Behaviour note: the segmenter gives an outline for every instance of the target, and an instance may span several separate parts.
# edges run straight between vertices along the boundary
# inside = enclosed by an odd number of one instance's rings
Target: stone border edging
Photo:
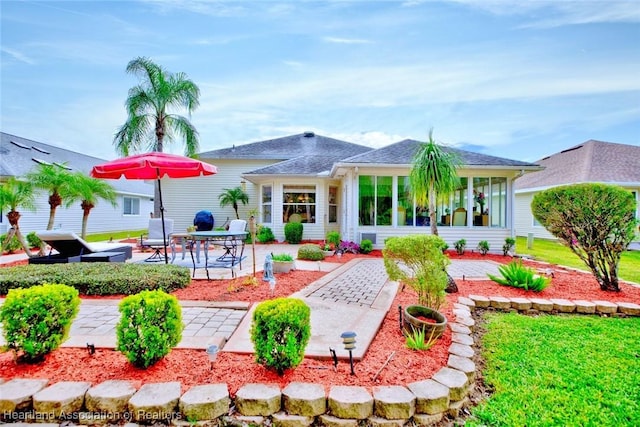
[[[431,425],[439,422],[447,415],[455,419],[470,402],[469,395],[475,384],[476,367],[473,358],[475,354],[472,330],[476,325],[470,310],[477,308],[490,308],[504,311],[595,314],[615,316],[640,316],[640,305],[634,303],[559,299],[487,297],[476,295],[458,298],[452,309],[456,320],[450,323],[452,337],[447,364],[430,378],[402,386],[373,386],[373,394],[361,386],[332,386],[327,396],[322,385],[310,383],[290,383],[282,390],[275,384],[246,384],[239,389],[234,400],[230,398],[226,383],[193,386],[181,396],[180,382],[150,383],[136,390],[130,381],[108,380],[92,387],[88,382],[62,381],[47,387],[49,381],[42,379],[13,379],[7,382],[0,379],[0,417],[3,421],[50,423],[57,425],[61,421],[100,425],[124,420],[145,424],[168,419],[175,426],[189,426],[198,421],[221,419],[225,423],[236,425],[253,424],[261,425],[272,424],[283,427],[308,427],[316,422],[329,427],[356,427],[365,419],[369,425],[380,427],[400,427],[411,420],[418,425]],[[229,415],[234,406],[237,414]]]

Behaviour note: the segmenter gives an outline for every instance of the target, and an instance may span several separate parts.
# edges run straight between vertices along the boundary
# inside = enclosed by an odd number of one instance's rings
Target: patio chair
[[[47,230],[45,231],[37,231],[35,235],[39,238],[51,248],[48,254],[42,257],[29,258],[29,264],[44,264],[57,263],[102,261],[109,262],[122,262],[132,257],[132,247],[129,245],[118,243],[87,242],[73,232],[58,230]],[[54,249],[58,252],[57,254],[51,253]]]
[[[140,247],[154,249],[154,253],[143,261],[148,262],[156,262],[163,261],[165,257],[163,252],[165,244],[168,246],[170,245],[170,235],[173,231],[174,219],[164,219],[165,228],[165,235],[163,239],[163,233],[162,218],[153,218],[149,220],[148,233],[141,236],[140,243]]]
[[[467,212],[465,208],[460,207],[455,210],[453,214],[453,226],[466,226],[467,224]]]

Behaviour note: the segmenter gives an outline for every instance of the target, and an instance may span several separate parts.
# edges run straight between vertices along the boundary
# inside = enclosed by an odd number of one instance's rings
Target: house
[[[0,132],[0,183],[11,177],[21,177],[32,171],[37,164],[57,164],[67,168],[70,172],[79,171],[88,174],[94,165],[106,162],[106,160],[82,154],[51,145]],[[149,213],[153,211],[153,185],[143,181],[123,180],[109,180],[117,194],[117,208],[105,201],[100,201],[92,210],[88,219],[87,233],[93,233],[113,231],[125,229],[138,230],[148,228]],[[48,193],[44,190],[39,192],[36,202],[36,211],[32,212],[22,208],[18,208],[21,214],[20,228],[25,237],[30,231],[46,230],[49,217]],[[81,231],[83,213],[79,202],[67,208],[63,205],[56,209],[54,227],[78,233]],[[0,212],[0,234],[6,233],[9,226],[5,212]]]
[[[210,177],[163,181],[163,193],[167,216],[176,220],[175,230],[190,226],[194,213],[204,208],[213,212],[218,226],[235,216],[231,208],[220,208],[218,198],[223,189],[242,186],[250,197],[249,205],[239,208],[241,219],[255,215],[258,223],[271,228],[278,240],[284,240],[284,225],[294,216],[304,224],[303,240],[323,240],[329,231],[339,231],[343,240],[359,241],[369,238],[377,248],[383,247],[385,237],[430,232],[427,209],[414,204],[408,193],[408,177],[414,155],[421,142],[407,139],[377,150],[307,132],[299,134],[201,153],[200,159],[216,165],[220,173]],[[459,154],[464,164],[459,170],[460,186],[448,200],[440,203],[437,209],[439,235],[450,245],[464,237],[469,248],[475,248],[479,240],[487,240],[493,248],[501,248],[505,238],[514,236],[513,182],[527,172],[540,170],[539,165],[444,147]]]
[[[635,146],[594,140],[590,140],[544,158],[535,163],[544,166],[544,170],[527,175],[517,180],[515,189],[516,197],[516,234],[520,236],[527,236],[531,233],[536,238],[556,239],[533,217],[531,209],[531,201],[536,193],[556,186],[580,183],[605,183],[619,185],[631,191],[637,202],[636,218],[640,218],[640,146]]]

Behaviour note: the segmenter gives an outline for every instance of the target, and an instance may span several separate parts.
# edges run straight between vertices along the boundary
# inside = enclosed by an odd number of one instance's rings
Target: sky
[[[105,159],[118,158],[113,142],[115,132],[127,119],[124,105],[129,89],[140,82],[136,76],[125,73],[128,62],[138,57],[148,57],[171,73],[184,72],[200,89],[200,105],[190,117],[199,134],[201,152],[310,131],[330,137],[378,148],[408,138],[426,141],[432,128],[435,141],[469,150],[523,161],[533,161],[592,139],[640,146],[640,3],[636,1],[453,0],[449,1],[176,1],[23,1],[1,0],[0,5],[0,113],[1,131]],[[164,150],[181,154],[185,145],[178,139]]]

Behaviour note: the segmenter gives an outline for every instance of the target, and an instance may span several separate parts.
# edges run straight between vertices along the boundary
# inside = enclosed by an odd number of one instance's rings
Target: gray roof
[[[261,159],[286,160],[305,155],[314,155],[328,153],[343,158],[371,150],[371,148],[356,144],[319,135],[312,132],[304,132],[306,133],[293,135],[241,145],[200,153],[199,158],[204,159]]]
[[[622,184],[627,183],[637,185],[640,181],[640,146],[628,145],[594,140],[590,140],[541,159],[538,163],[546,168],[542,171],[526,175],[516,180],[516,189],[520,190],[532,188],[543,188],[567,184],[587,182],[615,183]]]
[[[20,177],[30,172],[40,163],[44,163],[64,165],[72,172],[79,171],[88,175],[93,166],[106,162],[107,160],[82,154],[69,150],[2,132],[0,132],[0,178],[5,179],[9,177]],[[117,191],[153,195],[153,186],[142,181],[107,180]]]
[[[341,160],[339,164],[379,164],[410,165],[417,150],[423,142],[407,139],[388,146],[348,158]],[[457,154],[464,166],[478,166],[515,167],[536,168],[537,164],[530,163],[472,152],[447,146],[442,146],[444,151]]]
[[[236,146],[229,148],[216,150],[200,153],[198,158],[211,160],[220,159],[244,159],[281,160],[281,162],[248,172],[245,175],[270,175],[274,174],[299,175],[316,175],[324,172],[329,173],[334,163],[342,159],[372,150],[368,147],[318,135],[310,131],[305,133]]]

